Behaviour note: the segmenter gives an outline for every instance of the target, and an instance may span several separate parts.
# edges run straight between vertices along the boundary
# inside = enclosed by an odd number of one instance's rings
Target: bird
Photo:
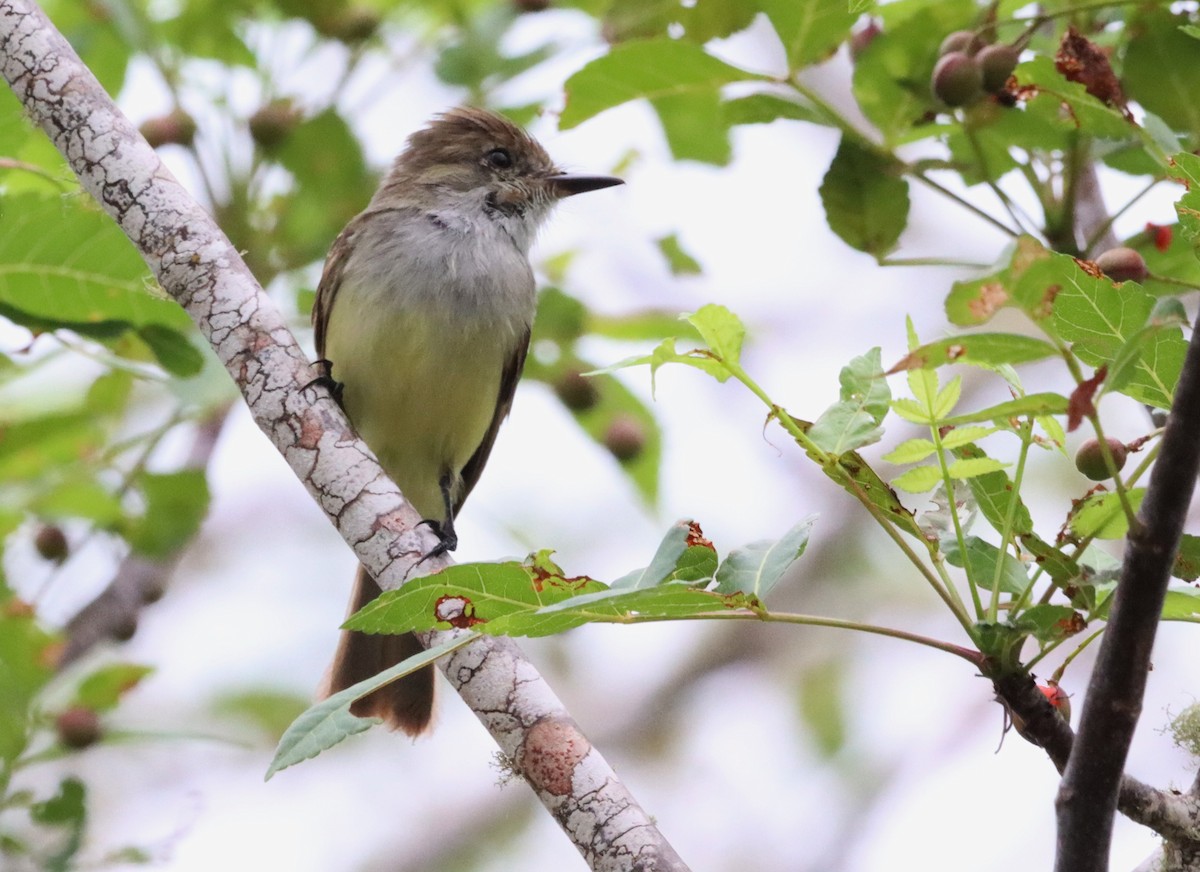
[[[503,115],[481,108],[461,107],[443,112],[410,136],[366,207],[337,236],[326,258],[311,317],[321,377],[390,478],[439,539],[423,560],[457,548],[456,518],[487,462],[501,424],[509,414],[528,350],[538,295],[528,253],[539,228],[562,198],[624,183],[613,176],[570,174],[560,169],[533,137]],[[424,650],[414,635],[371,635],[343,629],[321,692],[327,697]],[[430,728],[434,702],[434,671],[428,665],[352,703],[352,714],[380,719],[391,728],[415,737]],[[360,564],[348,609],[358,611],[382,592],[374,577]]]

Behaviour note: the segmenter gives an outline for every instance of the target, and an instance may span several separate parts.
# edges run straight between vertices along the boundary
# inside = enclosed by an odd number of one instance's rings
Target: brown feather
[[[525,333],[518,342],[503,371],[494,415],[481,443],[461,471],[462,490],[453,509],[456,516],[465,500],[477,482],[489,457],[501,425],[511,410],[517,384],[522,374],[530,342],[530,329],[526,328]]]
[[[393,635],[379,635],[343,630],[331,667],[319,696],[326,697],[373,676],[425,650],[413,634]],[[400,730],[411,736],[417,736],[429,728],[432,718],[435,690],[433,668],[426,666],[354,702],[349,710],[357,717],[380,717],[389,728]],[[381,594],[381,589],[361,564],[357,573],[348,613],[353,614]]]

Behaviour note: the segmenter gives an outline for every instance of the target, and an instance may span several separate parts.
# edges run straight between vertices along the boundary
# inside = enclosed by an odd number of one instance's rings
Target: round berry
[[[935,66],[932,77],[931,89],[934,97],[946,105],[954,107],[964,106],[978,98],[982,93],[983,79],[981,70],[975,59],[962,52],[952,52],[941,57]]]
[[[1017,64],[1019,57],[1019,51],[1011,45],[992,45],[984,48],[976,55],[976,60],[980,67],[982,74],[982,84],[983,90],[989,93],[995,93],[1004,89]]]
[[[80,706],[75,706],[60,713],[54,722],[60,744],[73,749],[83,749],[95,743],[103,735],[98,714],[92,709]]]
[[[1094,481],[1102,481],[1111,477],[1108,466],[1105,461],[1103,451],[1097,439],[1091,438],[1084,442],[1077,451],[1075,462],[1077,469],[1088,478]],[[1127,450],[1124,444],[1116,439],[1110,438],[1106,440],[1115,468],[1118,472],[1123,468],[1127,458]]]
[[[251,115],[248,124],[250,133],[255,142],[264,149],[270,150],[282,145],[301,120],[301,112],[288,100],[284,99],[271,102],[261,107]]]
[[[69,544],[62,529],[56,525],[48,524],[40,527],[35,534],[34,543],[36,551],[43,559],[57,563],[63,562],[69,554]]]
[[[645,428],[638,420],[629,415],[620,415],[615,418],[605,433],[603,441],[606,447],[619,461],[625,462],[635,459],[645,449],[646,437]]]
[[[955,52],[969,53],[973,51],[973,46],[975,42],[975,35],[972,31],[962,30],[953,32],[946,36],[940,45],[938,51],[939,57]]]
[[[568,369],[554,382],[553,389],[560,400],[570,411],[581,412],[595,407],[599,400],[599,391],[595,379],[584,376],[579,369]]]
[[[1148,274],[1148,268],[1142,255],[1134,249],[1126,247],[1117,247],[1105,251],[1096,258],[1095,263],[1105,275],[1116,282],[1132,281],[1139,282],[1144,281]]]
[[[169,144],[188,146],[193,144],[197,128],[196,121],[186,112],[180,109],[176,109],[166,115],[148,119],[138,128],[141,134],[154,149]]]

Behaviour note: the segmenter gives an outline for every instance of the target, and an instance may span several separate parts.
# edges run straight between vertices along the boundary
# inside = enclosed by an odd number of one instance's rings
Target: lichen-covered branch
[[[256,422],[289,463],[365,566],[384,588],[395,588],[437,540],[382,472],[370,450],[356,438],[337,406],[322,390],[304,390],[315,374],[284,321],[223,233],[167,170],[40,9],[28,0],[0,0],[0,71],[30,114],[67,158],[85,188],[128,234],[165,291],[187,310],[239,386]],[[491,731],[519,774],[524,775],[595,870],[678,870],[686,867],[596,750],[590,744],[535,669],[509,640],[484,638],[441,664],[460,694]],[[446,634],[432,633],[424,639],[446,639]]]

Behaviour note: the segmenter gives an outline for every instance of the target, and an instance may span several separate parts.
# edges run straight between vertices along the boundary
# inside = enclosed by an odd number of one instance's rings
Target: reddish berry
[[[644,450],[646,439],[645,427],[638,420],[629,415],[620,415],[615,418],[604,435],[604,444],[613,455],[620,461],[625,462],[635,459]]]
[[[1102,481],[1111,477],[1102,449],[1098,440],[1094,438],[1085,441],[1077,451],[1075,462],[1077,469],[1088,478],[1094,481]],[[1123,468],[1127,458],[1127,450],[1125,445],[1117,439],[1111,438],[1106,440],[1115,467],[1118,472]]]
[[[56,718],[55,727],[59,740],[64,746],[74,749],[83,749],[97,742],[103,733],[98,714],[90,708],[75,706],[64,711]]]
[[[982,73],[983,90],[989,93],[995,93],[1005,88],[1007,82],[1016,67],[1019,57],[1019,51],[1011,45],[992,45],[984,48],[975,56]]]
[[[941,57],[937,63],[932,74],[931,89],[934,97],[946,105],[954,107],[963,106],[975,100],[982,94],[983,80],[981,69],[975,59],[962,52],[952,52]]]
[[[69,544],[65,535],[61,528],[56,525],[47,524],[40,527],[36,532],[34,541],[35,549],[43,559],[57,563],[62,563],[69,554]]]
[[[1105,251],[1096,258],[1095,263],[1105,275],[1116,282],[1132,281],[1139,282],[1144,281],[1148,274],[1148,268],[1142,255],[1134,249],[1126,247],[1117,247]]]

